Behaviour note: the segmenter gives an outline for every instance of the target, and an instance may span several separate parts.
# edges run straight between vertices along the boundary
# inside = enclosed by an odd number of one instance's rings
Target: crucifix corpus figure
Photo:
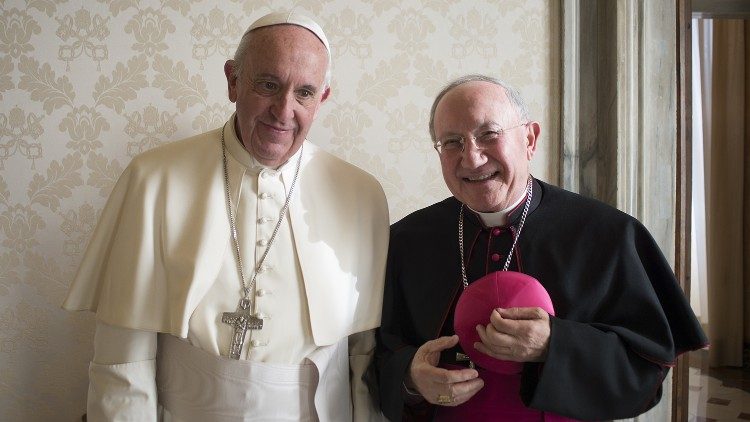
[[[239,359],[244,343],[246,333],[248,329],[259,330],[263,328],[263,320],[252,315],[251,304],[249,299],[243,298],[239,305],[240,309],[236,312],[224,312],[222,315],[222,322],[229,324],[234,328],[234,333],[229,353],[229,357],[233,359]]]

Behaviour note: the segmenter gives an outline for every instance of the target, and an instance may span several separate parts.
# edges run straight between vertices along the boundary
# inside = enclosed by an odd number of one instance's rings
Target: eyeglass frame
[[[467,139],[472,139],[477,150],[483,151],[487,148],[500,142],[508,131],[524,126],[528,126],[532,121],[528,121],[508,128],[499,128],[495,130],[490,130],[482,129],[483,133],[478,136],[476,135],[472,135]],[[433,147],[439,155],[443,155],[445,151],[453,151],[462,153],[465,151],[467,138],[464,136],[455,136],[451,135],[449,138],[435,141]],[[460,143],[460,149],[453,149],[443,150],[446,141],[455,141]],[[479,142],[479,139],[489,133],[495,133],[496,139],[489,142]]]

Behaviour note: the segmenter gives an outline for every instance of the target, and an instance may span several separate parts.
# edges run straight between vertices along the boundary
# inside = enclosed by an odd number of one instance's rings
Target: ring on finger
[[[449,404],[453,402],[453,397],[452,397],[448,395],[438,395],[437,398],[437,403],[440,404]]]

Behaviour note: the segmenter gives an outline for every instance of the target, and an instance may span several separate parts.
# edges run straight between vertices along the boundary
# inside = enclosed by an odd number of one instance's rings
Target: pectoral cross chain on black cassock
[[[239,304],[240,311],[234,312],[224,312],[222,315],[222,322],[226,323],[234,327],[234,331],[229,353],[230,358],[235,359],[239,359],[242,351],[247,330],[252,329],[258,330],[263,328],[263,320],[252,315],[251,303],[249,299],[243,297]]]
[[[463,353],[457,352],[456,355],[456,362],[468,362],[469,368],[474,369],[475,369],[475,365],[473,361],[472,362],[469,356]]]
[[[298,178],[302,159],[304,146],[300,148],[294,176],[284,203],[279,214],[279,218],[267,243],[266,248],[257,265],[250,283],[246,283],[237,234],[237,229],[235,221],[230,193],[230,189],[224,132],[224,128],[222,128],[221,136],[222,158],[227,208],[230,226],[230,232],[235,254],[242,291],[242,295],[236,312],[222,312],[222,322],[231,325],[234,329],[229,355],[230,358],[238,360],[241,356],[247,330],[260,330],[263,326],[263,320],[253,315],[253,303],[251,298],[254,293],[255,283],[259,268],[263,265],[288,209],[294,187]]]

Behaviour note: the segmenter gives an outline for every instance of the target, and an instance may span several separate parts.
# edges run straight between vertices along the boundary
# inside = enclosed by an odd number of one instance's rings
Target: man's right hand
[[[447,337],[442,337],[426,342],[416,352],[410,366],[407,386],[415,388],[428,402],[439,405],[452,406],[460,405],[468,400],[485,385],[483,380],[478,377],[478,372],[473,369],[450,370],[437,367],[441,351],[455,346],[458,342],[458,335]]]

